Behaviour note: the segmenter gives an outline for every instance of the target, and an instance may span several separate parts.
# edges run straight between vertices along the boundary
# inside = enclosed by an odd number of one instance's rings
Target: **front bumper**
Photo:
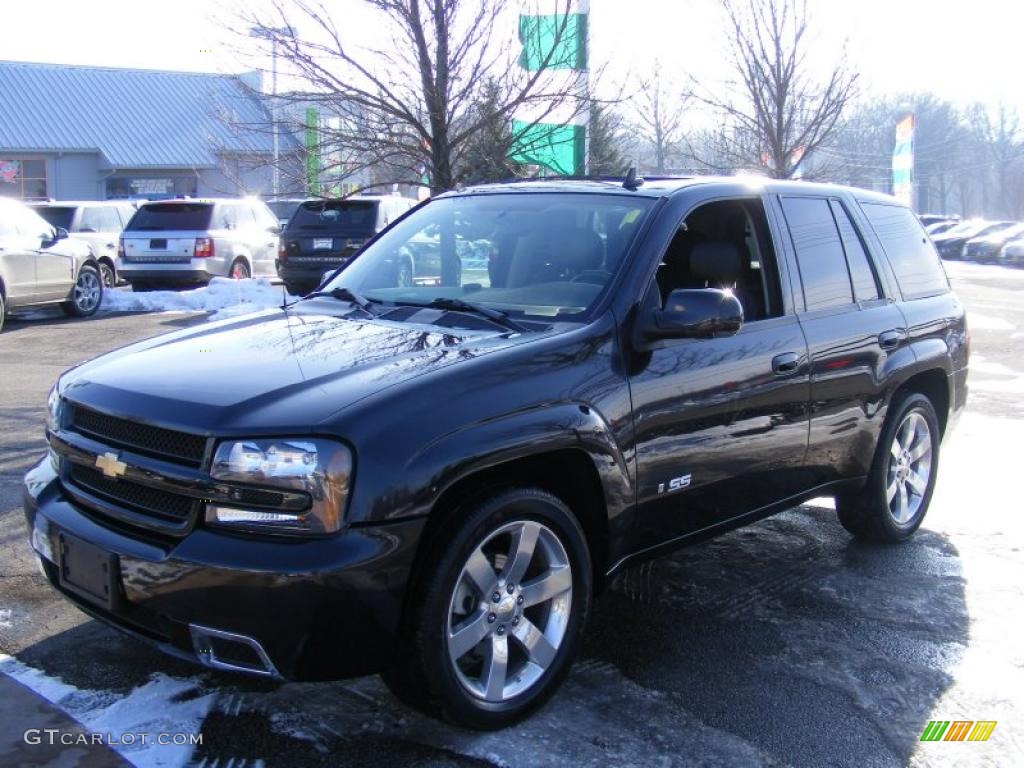
[[[150,643],[171,655],[226,669],[233,668],[295,680],[333,679],[373,673],[388,668],[393,657],[407,581],[425,519],[353,528],[333,537],[305,540],[275,540],[222,533],[198,527],[180,540],[169,542],[126,531],[96,517],[66,496],[47,457],[25,477],[24,504],[31,544],[51,585],[86,613]],[[61,535],[72,536],[115,556],[117,595],[109,605],[101,605],[61,585]]]

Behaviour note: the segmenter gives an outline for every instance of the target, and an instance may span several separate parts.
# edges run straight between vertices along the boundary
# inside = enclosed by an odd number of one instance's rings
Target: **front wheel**
[[[69,301],[62,303],[61,308],[66,314],[76,317],[86,317],[95,314],[101,304],[103,293],[103,283],[99,272],[93,265],[86,265],[81,267]]]
[[[591,596],[591,565],[585,537],[573,514],[560,499],[540,489],[516,488],[497,495],[471,509],[453,535],[435,540],[424,571],[410,588],[411,617],[396,668],[384,677],[397,696],[428,713],[470,728],[495,729],[512,724],[543,704],[553,693],[569,669],[589,608]]]
[[[940,431],[933,404],[921,393],[909,393],[893,403],[883,428],[865,487],[859,493],[838,496],[835,505],[841,524],[855,536],[873,541],[894,542],[906,539],[918,529],[928,509],[937,477]]]

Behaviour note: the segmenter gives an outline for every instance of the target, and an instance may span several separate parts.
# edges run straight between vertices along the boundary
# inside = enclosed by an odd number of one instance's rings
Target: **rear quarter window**
[[[944,293],[949,290],[948,280],[938,255],[930,239],[917,218],[908,208],[897,205],[861,202],[861,207],[881,243],[905,299],[923,298]]]

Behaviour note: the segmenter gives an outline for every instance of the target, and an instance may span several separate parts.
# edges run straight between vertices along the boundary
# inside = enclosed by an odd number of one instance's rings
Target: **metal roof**
[[[271,152],[270,114],[258,98],[249,93],[237,77],[225,75],[59,65],[0,61],[0,151],[47,152],[99,151],[113,168],[217,167],[217,153]],[[282,130],[282,150],[293,149],[294,139]]]

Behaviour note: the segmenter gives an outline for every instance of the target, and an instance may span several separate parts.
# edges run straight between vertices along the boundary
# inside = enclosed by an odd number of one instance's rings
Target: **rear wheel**
[[[101,261],[99,264],[99,268],[101,279],[105,288],[113,288],[116,284],[117,280],[114,268],[111,264]]]
[[[470,510],[453,534],[435,542],[423,573],[410,588],[411,614],[398,656],[398,666],[384,677],[392,689],[401,699],[434,716],[440,715],[460,725],[480,729],[496,729],[512,724],[545,702],[568,672],[589,607],[591,594],[591,564],[584,534],[571,511],[556,497],[540,489],[520,488],[500,493]]]
[[[930,503],[937,475],[940,431],[932,402],[921,393],[908,393],[890,406],[890,414],[883,428],[866,485],[859,493],[842,495],[836,498],[837,511],[841,524],[855,536],[874,541],[893,542],[908,538],[921,524]]]
[[[247,279],[251,277],[251,273],[248,265],[244,259],[236,259],[232,264],[229,272],[229,276],[234,279]]]
[[[99,271],[93,265],[84,265],[80,270],[69,301],[62,303],[61,308],[66,314],[76,317],[84,317],[93,315],[98,309],[102,300],[103,292],[103,284]]]

